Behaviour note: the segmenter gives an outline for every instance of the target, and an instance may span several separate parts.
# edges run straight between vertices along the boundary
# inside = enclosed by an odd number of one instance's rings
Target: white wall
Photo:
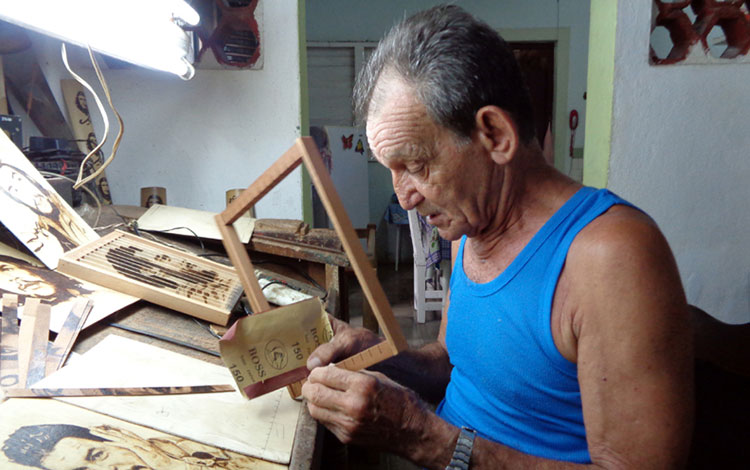
[[[301,122],[298,11],[297,1],[266,1],[263,5],[262,33],[263,69],[246,71],[224,70],[197,70],[193,80],[185,81],[168,74],[137,68],[104,71],[115,105],[125,122],[125,133],[116,159],[106,171],[115,203],[138,205],[140,186],[163,186],[167,188],[168,204],[211,211],[222,211],[225,205],[224,192],[228,189],[248,186],[274,161],[291,146],[300,133]],[[301,174],[298,168],[256,206],[257,217],[302,219],[302,189]],[[59,78],[68,78],[60,59],[59,41],[47,40],[37,48],[41,54],[44,70],[53,92],[59,93]],[[94,117],[96,135],[101,139],[103,132],[101,120]],[[84,77],[95,82],[93,71],[89,68],[81,71]],[[89,107],[94,108],[94,100],[89,96]],[[108,156],[111,142],[105,145]]]
[[[745,64],[649,66],[648,57],[652,4],[651,0],[621,1],[618,6],[614,82],[612,142],[608,186],[614,191],[647,211],[662,228],[676,256],[689,301],[721,319],[733,323],[750,321],[750,156],[750,134],[747,130],[747,119],[750,108],[750,68]]]

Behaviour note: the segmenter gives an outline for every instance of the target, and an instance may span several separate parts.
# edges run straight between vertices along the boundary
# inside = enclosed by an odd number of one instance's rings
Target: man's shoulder
[[[611,207],[604,213],[590,222],[581,230],[572,243],[569,254],[568,261],[594,262],[610,262],[623,257],[631,257],[638,254],[646,256],[650,255],[663,255],[664,250],[669,251],[668,245],[659,228],[652,218],[634,207],[619,204]]]

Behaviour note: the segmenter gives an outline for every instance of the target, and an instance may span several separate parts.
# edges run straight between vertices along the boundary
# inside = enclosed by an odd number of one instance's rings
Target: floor
[[[440,317],[439,312],[427,312],[425,323],[420,324],[416,322],[413,306],[413,271],[411,263],[401,262],[397,272],[393,264],[378,266],[378,277],[410,347],[416,348],[436,340],[439,331]],[[361,470],[417,470],[419,467],[394,455],[351,446],[345,447],[338,443],[333,435],[327,433],[325,441],[326,450],[323,457],[323,464],[321,468]],[[362,293],[353,275],[349,280],[350,325],[362,326]]]

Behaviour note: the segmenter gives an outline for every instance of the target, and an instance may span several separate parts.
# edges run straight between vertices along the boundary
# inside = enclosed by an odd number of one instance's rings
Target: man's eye
[[[105,450],[98,448],[90,448],[86,456],[86,461],[93,462],[98,462],[106,458],[107,454]]]
[[[407,171],[411,174],[421,174],[425,167],[422,163],[418,165],[414,165],[407,168]]]

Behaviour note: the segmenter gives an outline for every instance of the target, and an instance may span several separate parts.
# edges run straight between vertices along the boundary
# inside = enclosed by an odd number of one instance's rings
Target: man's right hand
[[[309,370],[335,362],[343,360],[376,344],[384,340],[371,331],[363,328],[353,328],[346,323],[333,317],[329,313],[329,319],[334,333],[334,337],[330,342],[322,344],[315,349],[307,360],[307,367]]]

